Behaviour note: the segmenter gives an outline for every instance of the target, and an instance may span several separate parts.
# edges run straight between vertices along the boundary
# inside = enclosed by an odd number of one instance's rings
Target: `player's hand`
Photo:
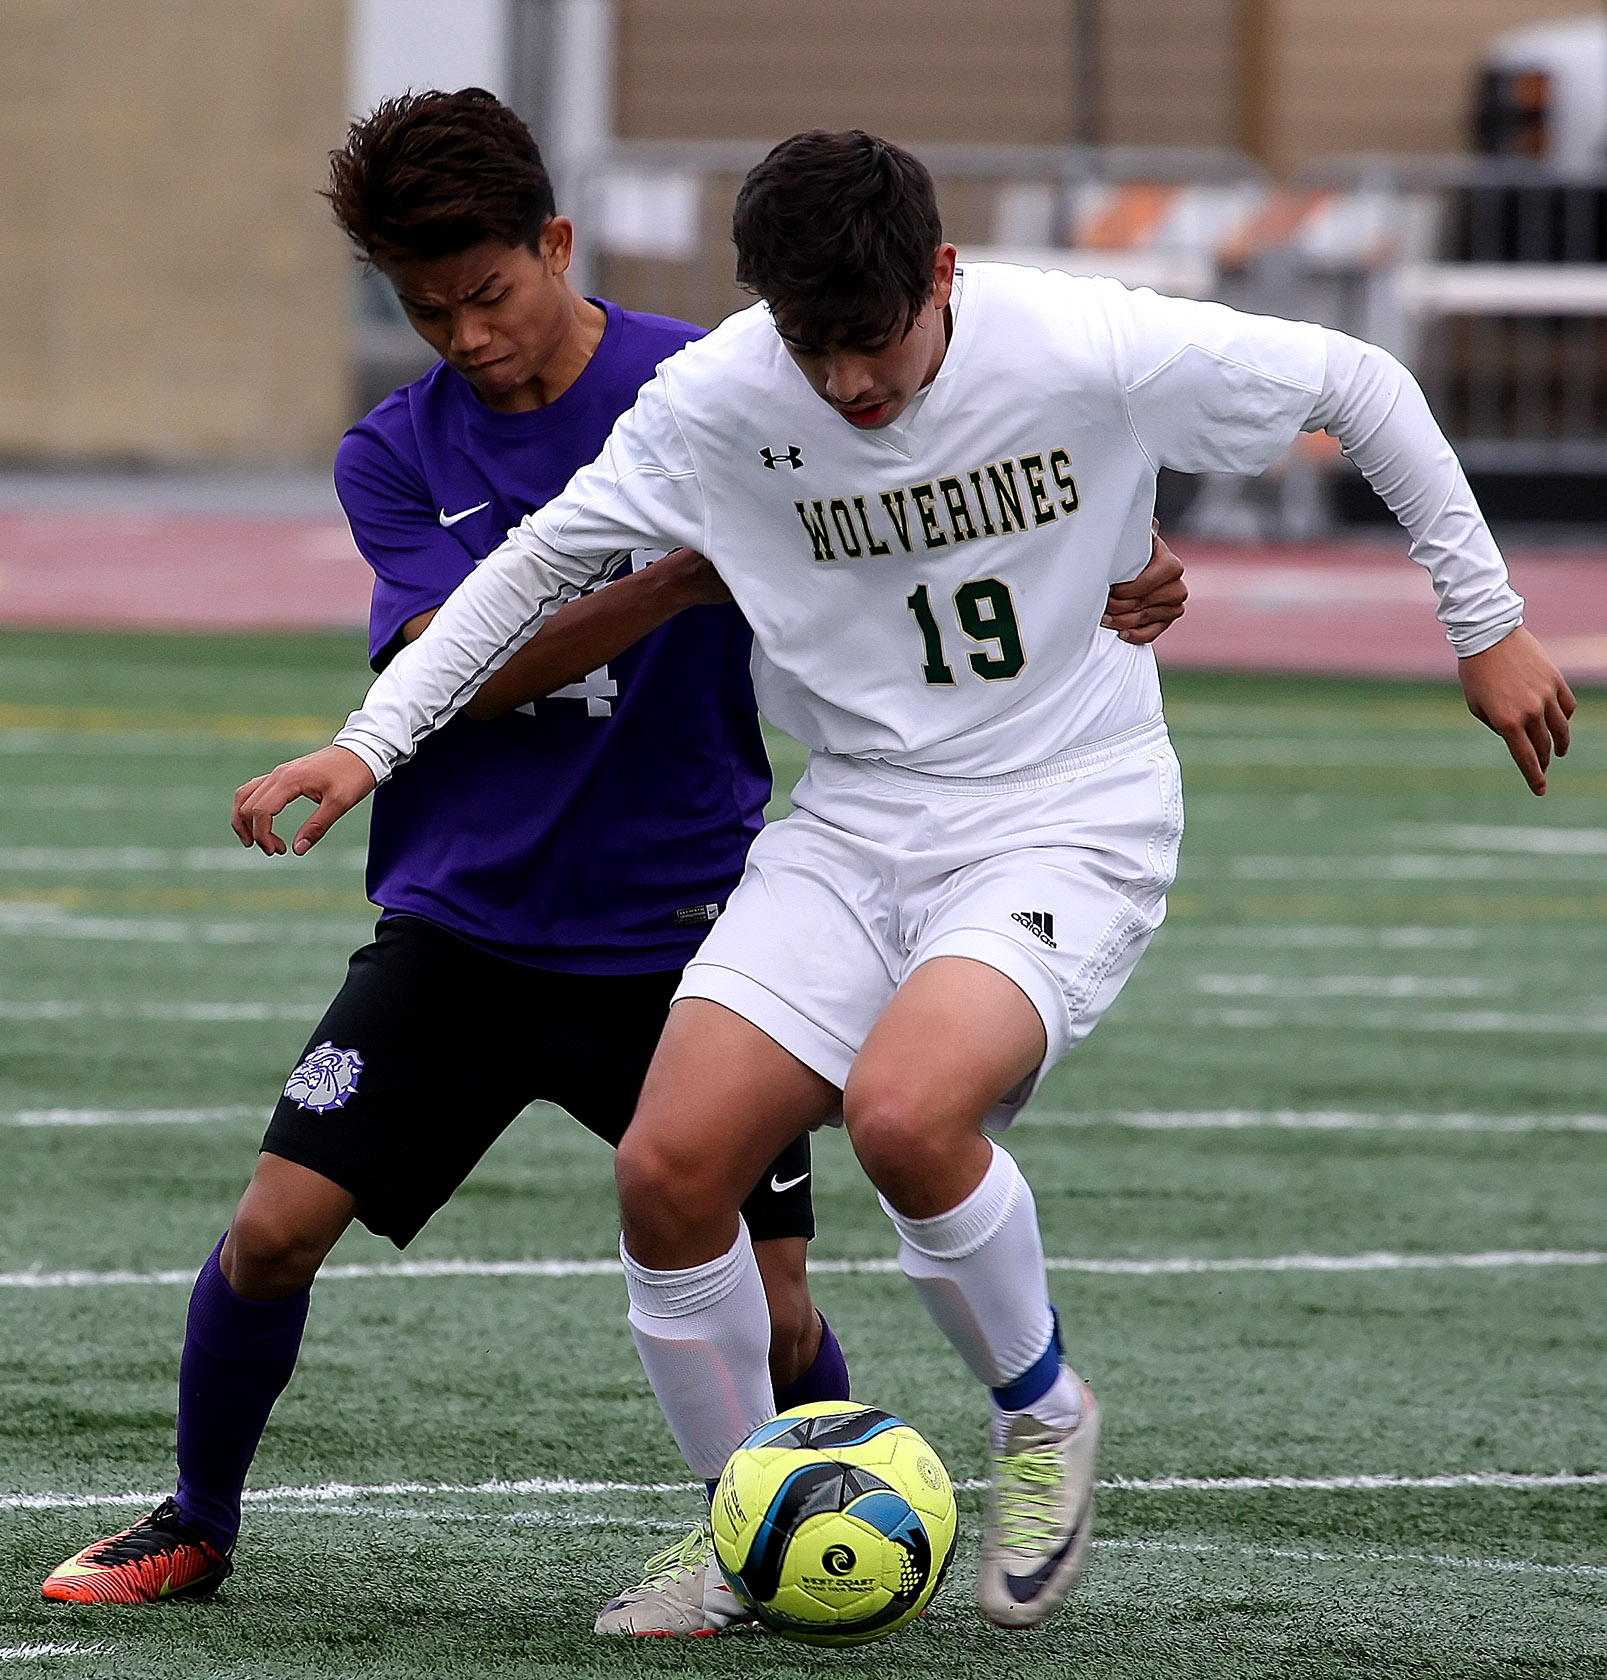
[[[694,550],[682,547],[667,553],[653,568],[674,590],[675,600],[685,606],[729,603],[732,599],[730,592],[710,561]]]
[[[287,844],[273,831],[273,819],[296,797],[310,798],[319,808],[298,828],[289,848],[301,856],[324,835],[339,817],[362,801],[377,785],[373,773],[359,757],[343,747],[333,745],[282,765],[266,775],[253,778],[235,792],[231,826],[244,846],[256,845],[267,855],[284,854]]]
[[[1505,741],[1511,755],[1534,795],[1546,793],[1546,774],[1553,751],[1560,757],[1567,753],[1570,740],[1569,721],[1577,706],[1569,686],[1535,637],[1521,625],[1488,650],[1459,660],[1459,676],[1470,712]]]
[[[1149,562],[1136,578],[1111,588],[1101,625],[1118,631],[1119,638],[1136,646],[1151,643],[1184,613],[1187,593],[1182,562],[1158,535],[1158,524],[1152,527],[1152,552]]]

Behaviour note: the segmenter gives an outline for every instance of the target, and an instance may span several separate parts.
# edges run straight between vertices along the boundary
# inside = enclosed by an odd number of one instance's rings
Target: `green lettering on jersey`
[[[962,482],[958,477],[944,477],[938,481],[937,487],[943,498],[949,517],[953,537],[956,542],[975,539],[978,534],[969,512]]]
[[[1028,489],[1032,504],[1035,526],[1042,526],[1055,521],[1057,513],[1049,498],[1042,480],[1045,467],[1043,456],[1036,454],[1022,456],[1018,458]]]
[[[914,616],[922,635],[925,655],[922,666],[923,679],[931,686],[953,686],[955,682],[953,671],[946,663],[940,631],[932,612],[927,585],[922,582],[907,599],[907,606]]]
[[[999,511],[1000,534],[1009,534],[1013,531],[1026,529],[1026,525],[1021,498],[1016,482],[1013,461],[1006,460],[995,466],[990,464],[985,469],[993,489]]]
[[[991,536],[996,534],[996,529],[989,515],[987,501],[983,488],[981,470],[973,470],[968,473],[982,521],[984,535]]]
[[[928,482],[910,487],[909,493],[920,519],[925,546],[930,549],[948,545],[948,539],[938,527],[935,512],[935,492],[932,484]]]
[[[832,547],[828,530],[828,522],[823,503],[818,500],[813,503],[813,519],[804,501],[795,501],[795,507],[812,543],[814,559],[818,562],[835,561],[837,557]]]
[[[1012,597],[1007,584],[995,577],[969,581],[956,590],[954,598],[957,618],[966,635],[977,641],[993,641],[999,646],[997,655],[972,651],[967,657],[972,670],[986,681],[1013,679],[1025,667],[1026,659]]]
[[[856,495],[853,499],[854,507],[865,536],[869,554],[874,557],[888,554],[891,546],[877,539],[872,531],[869,523],[865,497]]]
[[[906,492],[902,489],[891,492],[881,492],[880,498],[905,553],[912,553],[909,530],[909,517],[905,502]]]
[[[851,558],[861,557],[862,549],[853,525],[853,519],[846,501],[839,498],[830,501],[830,514],[839,541],[846,555]]]
[[[1060,500],[1061,509],[1068,514],[1076,512],[1081,502],[1075,481],[1070,472],[1071,458],[1065,449],[1055,449],[1049,456],[1050,470],[1057,488],[1067,493]]]

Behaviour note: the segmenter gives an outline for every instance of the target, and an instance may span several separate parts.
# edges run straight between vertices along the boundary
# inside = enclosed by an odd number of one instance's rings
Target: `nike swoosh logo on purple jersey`
[[[491,503],[487,500],[472,507],[450,515],[443,509],[439,510],[438,519],[440,525],[444,528],[449,528],[457,523],[473,514],[488,508]]]

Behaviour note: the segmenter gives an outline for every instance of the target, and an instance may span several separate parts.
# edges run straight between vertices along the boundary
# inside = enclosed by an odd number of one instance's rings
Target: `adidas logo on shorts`
[[[1034,911],[1012,913],[1012,919],[1024,927],[1042,942],[1051,948],[1057,948],[1054,936],[1054,919],[1052,913]]]

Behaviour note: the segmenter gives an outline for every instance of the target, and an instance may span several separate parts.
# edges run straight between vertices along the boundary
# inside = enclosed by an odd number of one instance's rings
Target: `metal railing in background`
[[[1440,420],[1471,470],[1534,475],[1607,472],[1607,172],[1563,175],[1524,160],[1371,157],[1327,159],[1287,186],[1273,183],[1253,160],[1233,151],[921,144],[915,148],[935,174],[947,230],[966,256],[999,258],[1088,273],[1337,327],[1392,348],[1419,375]],[[738,184],[767,147],[760,142],[615,142],[575,164],[569,210],[577,225],[579,283],[628,306],[712,325],[751,301],[735,284],[728,224]],[[1343,463],[1313,452],[1295,455],[1257,497],[1273,499],[1270,529],[1285,535],[1322,529],[1325,489]],[[365,327],[376,364],[367,397],[408,362],[405,326],[371,298]],[[1201,502],[1201,518],[1251,494],[1219,486]]]
[[[753,300],[735,285],[729,232],[731,211],[741,179],[769,148],[762,142],[618,142],[581,173],[572,213],[578,227],[584,282],[627,305],[711,325]],[[993,146],[926,143],[913,147],[934,173],[947,233],[962,247],[1028,259],[1049,250],[1064,258],[1079,223],[1101,214],[1118,221],[1125,215],[1122,189],[1140,190],[1156,208],[1186,199],[1197,207],[1264,190],[1264,171],[1239,153],[1196,149]],[[1168,290],[1208,291],[1213,273],[1198,234],[1181,228],[1151,249],[1107,250],[1103,270],[1141,284],[1169,281]]]
[[[1521,160],[1446,158],[1332,159],[1309,172],[1302,185],[1336,195],[1365,192],[1426,207],[1427,249],[1401,250],[1357,276],[1358,294],[1367,299],[1361,322],[1332,322],[1371,337],[1399,353],[1421,380],[1438,417],[1471,471],[1526,474],[1607,472],[1607,169],[1564,173]]]

